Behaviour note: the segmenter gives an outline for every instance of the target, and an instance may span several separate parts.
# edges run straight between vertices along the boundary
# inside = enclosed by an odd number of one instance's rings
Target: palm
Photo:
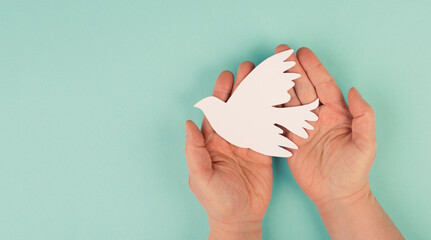
[[[211,211],[207,212],[215,218],[225,218],[234,216],[250,220],[258,220],[262,219],[269,203],[272,189],[272,162],[270,157],[260,154],[248,149],[240,148],[230,144],[215,133],[207,137],[206,147],[212,160],[212,165],[214,172],[212,179],[208,184],[208,188],[213,189],[213,194],[217,196],[216,201],[212,204],[217,205],[207,209],[219,209],[213,213]]]
[[[327,197],[341,194],[348,195],[361,189],[362,180],[368,176],[362,174],[369,171],[364,171],[368,166],[357,162],[356,159],[364,159],[364,154],[352,141],[352,117],[347,107],[337,109],[330,106],[321,106],[318,111],[319,121],[314,124],[315,130],[310,133],[310,139],[303,139],[295,138],[301,150],[296,152],[289,162],[292,173],[300,186],[313,201],[324,201]]]

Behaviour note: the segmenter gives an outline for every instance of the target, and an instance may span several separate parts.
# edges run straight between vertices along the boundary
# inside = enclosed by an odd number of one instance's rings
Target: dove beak
[[[201,104],[202,100],[198,102],[192,107],[194,107],[200,109],[201,109]]]
[[[207,97],[201,100],[194,105],[194,107],[195,107],[203,111],[208,107],[208,103],[209,104],[215,100],[216,100],[218,99],[212,96],[209,97]]]
[[[204,106],[210,97],[206,97],[208,98],[205,98],[197,102],[194,106],[195,107],[202,110]]]

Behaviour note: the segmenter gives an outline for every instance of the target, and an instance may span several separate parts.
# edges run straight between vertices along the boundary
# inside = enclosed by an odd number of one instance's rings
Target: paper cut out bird
[[[297,145],[285,136],[281,135],[284,131],[275,124],[285,127],[289,131],[303,138],[307,138],[308,135],[305,129],[313,130],[313,127],[306,121],[315,121],[319,118],[311,111],[318,107],[319,103],[319,98],[309,104],[292,107],[285,107],[281,108],[276,106],[288,102],[291,98],[287,91],[295,85],[293,81],[301,76],[300,74],[287,72],[286,71],[295,65],[295,61],[286,61],[289,56],[293,53],[292,49],[271,56],[258,65],[240,84],[231,96],[227,102],[225,102],[213,96],[205,98],[198,102],[195,106],[203,111],[206,117],[216,133],[232,144],[244,148],[249,148],[255,151],[266,155],[278,157],[289,157],[293,154],[285,148],[298,149]]]

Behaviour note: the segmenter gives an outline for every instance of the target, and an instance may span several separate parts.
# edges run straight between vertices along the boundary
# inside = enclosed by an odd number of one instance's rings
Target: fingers
[[[287,60],[296,62],[295,66],[294,66],[287,71],[289,72],[298,73],[302,76],[294,81],[295,83],[294,89],[297,97],[301,103],[302,104],[307,104],[312,102],[317,99],[317,95],[313,85],[309,79],[306,73],[301,65],[298,60],[296,55],[292,54]],[[289,49],[291,48],[287,45],[284,44],[280,45],[276,48],[276,53],[278,49],[279,50],[284,51]]]
[[[374,150],[376,143],[376,126],[374,110],[372,108],[361,96],[357,89],[351,88],[348,94],[349,110],[353,117],[352,128],[352,139],[360,148],[364,149]]]
[[[228,71],[222,71],[224,72],[220,73],[216,81],[212,95],[218,98],[223,101],[227,101],[229,98],[232,91],[232,90],[234,79],[232,72]],[[206,137],[214,131],[205,116],[202,123],[202,132]]]
[[[307,48],[302,48],[298,50],[297,55],[299,61],[302,66],[307,74],[313,85],[321,102],[326,105],[340,105],[345,106],[345,102],[342,93],[335,81],[313,52]]]
[[[188,120],[185,125],[186,135],[186,139],[185,152],[187,163],[189,170],[191,176],[199,178],[204,180],[210,177],[212,173],[212,165],[210,156],[204,145],[204,140],[203,136],[196,125],[192,121]]]
[[[233,91],[232,92],[236,91],[235,90],[239,85],[245,78],[255,67],[255,66],[252,62],[248,61],[244,61],[239,67],[237,72],[237,76],[233,87]]]
[[[223,101],[227,101],[229,98],[232,91],[232,90],[234,79],[232,72],[228,71],[224,71],[222,72],[221,72],[216,81],[212,95],[218,98]]]
[[[292,106],[296,106],[301,105],[301,102],[299,100],[294,88],[292,88],[288,90],[289,95],[291,96],[291,100],[287,103],[283,104],[287,107]],[[285,51],[290,49],[290,47],[286,45],[282,44],[282,45],[277,46],[274,52],[275,52],[275,54]],[[292,59],[291,59],[294,54],[293,54],[287,59],[290,60],[294,60]],[[293,81],[298,81],[296,80],[295,80]],[[289,70],[290,72],[290,69]],[[296,85],[296,82],[295,83]]]

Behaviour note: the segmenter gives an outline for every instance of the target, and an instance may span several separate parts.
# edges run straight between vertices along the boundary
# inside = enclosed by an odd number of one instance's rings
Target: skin
[[[319,97],[321,104],[314,112],[320,117],[317,122],[310,122],[315,129],[309,132],[309,138],[303,139],[290,133],[284,133],[299,146],[299,150],[292,150],[293,156],[287,160],[292,173],[299,186],[316,205],[327,230],[332,239],[404,239],[371,192],[368,175],[376,154],[376,128],[374,112],[370,105],[364,100],[355,88],[350,89],[348,96],[348,105],[335,81],[310,49],[302,48],[288,59],[298,63],[288,71],[299,73],[303,76],[296,80],[294,88],[288,91],[292,98],[285,106],[295,106],[309,103]],[[249,149],[239,148],[227,142],[215,132],[204,117],[202,131],[191,121],[186,121],[186,143],[185,152],[190,173],[189,178],[190,188],[207,212],[210,226],[209,239],[262,239],[261,224],[270,200],[272,189],[272,159]],[[238,85],[254,67],[253,63],[245,62],[240,65],[235,82],[232,72],[224,71],[219,75],[212,95],[226,101]],[[286,45],[280,45],[275,49],[275,53],[291,49]]]

